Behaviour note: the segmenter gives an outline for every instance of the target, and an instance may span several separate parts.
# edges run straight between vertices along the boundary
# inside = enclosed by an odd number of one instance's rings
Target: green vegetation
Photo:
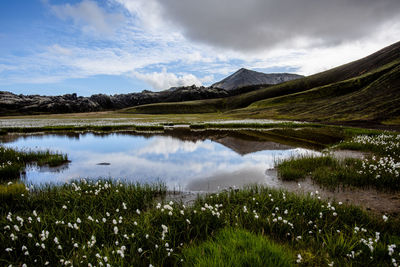
[[[314,121],[323,121],[327,122],[332,121],[371,121],[378,122],[398,116],[400,110],[396,103],[400,100],[400,96],[397,89],[399,85],[398,81],[400,77],[400,69],[399,62],[395,62],[387,65],[372,72],[343,81],[325,85],[301,92],[255,102],[237,113],[257,112],[260,114],[273,114],[274,118]]]
[[[281,246],[276,244],[262,236],[253,234],[247,231],[240,229],[228,228],[224,228],[216,234],[215,238],[196,246],[190,247],[183,250],[184,260],[186,266],[202,266],[206,267],[211,266],[261,266],[292,266],[294,261],[294,255]]]
[[[373,186],[379,189],[400,191],[400,134],[383,133],[378,135],[359,135],[340,143],[332,148],[349,149],[374,153],[361,160],[357,159],[348,159],[340,160],[328,155],[319,157],[311,156],[306,156],[285,160],[277,164],[278,172],[279,177],[285,180],[296,180],[308,177],[315,181],[319,184],[326,187],[334,188],[340,185],[349,186],[366,187]]]
[[[331,156],[315,157],[310,156],[306,157],[296,158],[284,161],[278,164],[278,174],[281,179],[286,180],[297,180],[309,177],[320,185],[327,188],[334,189],[339,186],[353,186],[365,188],[372,186],[379,189],[388,190],[400,190],[399,176],[388,171],[376,171],[365,168],[365,162],[363,168],[363,161],[355,159],[350,159],[340,160],[336,159]]]
[[[155,131],[164,130],[164,127],[161,125],[85,125],[77,126],[64,125],[60,126],[54,126],[32,127],[4,127],[0,129],[0,135],[3,134],[18,132],[21,133],[44,132],[60,132],[81,131],[96,131],[107,132],[123,130],[134,131]]]
[[[58,187],[48,187],[40,189],[28,188],[21,192],[21,184],[0,186],[2,204],[0,208],[0,241],[3,245],[0,254],[0,264],[5,266],[25,264],[39,266],[48,265],[101,265],[168,266],[200,263],[201,254],[193,255],[194,251],[222,245],[236,250],[228,252],[239,256],[241,262],[263,260],[264,255],[270,253],[285,263],[313,266],[325,266],[332,263],[336,266],[390,266],[393,261],[399,262],[399,235],[398,220],[389,216],[377,217],[356,207],[326,202],[310,196],[301,196],[283,191],[254,186],[239,191],[235,190],[199,197],[193,205],[188,207],[180,203],[166,201],[159,203],[153,201],[166,194],[165,187],[161,185],[134,185],[108,181],[87,181],[83,180]],[[226,255],[222,248],[216,252],[210,252],[210,260]],[[248,242],[255,245],[250,249],[238,252]],[[257,252],[264,247],[263,254]]]
[[[27,164],[31,164],[35,163],[39,166],[48,165],[51,167],[58,166],[64,163],[68,162],[67,155],[63,154],[55,153],[48,151],[33,151],[29,150],[25,151],[18,151],[13,149],[0,146],[0,180],[18,179],[21,171],[23,171]]]
[[[130,113],[143,114],[187,114],[210,113],[217,113],[223,110],[220,106],[226,101],[220,98],[218,99],[199,100],[191,101],[175,102],[150,104],[138,106],[131,108],[127,108],[120,111],[121,113],[125,113],[130,114]]]
[[[287,122],[265,123],[239,123],[231,122],[227,123],[219,122],[212,122],[210,123],[199,123],[191,124],[190,127],[192,129],[202,129],[219,128],[217,129],[232,128],[238,129],[243,128],[251,128],[255,129],[262,128],[268,129],[269,128],[277,128],[275,127],[284,128],[297,128],[308,127],[317,126],[317,124],[307,124],[299,123]]]

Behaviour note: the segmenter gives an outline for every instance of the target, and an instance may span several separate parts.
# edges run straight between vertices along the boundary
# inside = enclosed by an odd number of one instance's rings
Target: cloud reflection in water
[[[241,155],[217,142],[209,140],[185,141],[168,136],[156,136],[145,138],[141,136],[114,134],[100,137],[93,134],[86,134],[77,139],[67,139],[62,136],[32,136],[18,139],[6,145],[19,148],[46,149],[56,150],[67,153],[71,162],[68,167],[56,172],[34,168],[27,170],[26,177],[28,183],[39,184],[64,182],[79,178],[110,178],[121,179],[134,182],[153,182],[164,181],[170,189],[175,189],[199,191],[212,191],[226,187],[235,186],[251,183],[264,183],[274,186],[278,181],[265,174],[265,170],[273,167],[275,161],[295,155],[315,152],[305,149],[293,148],[266,150]],[[96,165],[99,163],[110,163],[110,165]],[[246,141],[248,145],[252,146],[252,141]]]

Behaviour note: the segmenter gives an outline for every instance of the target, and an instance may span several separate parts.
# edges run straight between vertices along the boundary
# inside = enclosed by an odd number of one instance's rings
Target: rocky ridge
[[[229,96],[229,93],[223,89],[204,87],[192,86],[175,88],[174,90],[167,90],[159,92],[154,92],[145,90],[139,93],[119,94],[112,95],[98,94],[87,97],[78,96],[75,94],[69,94],[58,96],[24,95],[17,95],[10,92],[0,91],[0,114],[4,115],[25,114],[56,113],[88,112],[119,109],[140,105],[152,103],[167,102],[174,102],[224,97]]]
[[[95,112],[96,111],[113,110],[153,103],[168,102],[175,102],[206,99],[227,97],[259,89],[263,86],[267,86],[297,78],[303,76],[292,74],[267,74],[243,69],[242,69],[221,81],[209,87],[198,87],[194,85],[181,87],[174,87],[164,91],[156,92],[145,90],[139,93],[119,94],[112,95],[100,94],[96,94],[89,97],[77,96],[77,94],[68,94],[57,96],[27,95],[18,95],[5,91],[0,91],[0,115],[40,114],[55,113]]]
[[[273,85],[293,80],[305,77],[304,76],[295,74],[283,73],[272,73],[268,74],[260,72],[250,70],[243,68],[241,68],[233,74],[218,82],[213,84],[211,87],[216,88],[221,88],[229,91],[238,89],[244,87],[252,86],[257,85]]]

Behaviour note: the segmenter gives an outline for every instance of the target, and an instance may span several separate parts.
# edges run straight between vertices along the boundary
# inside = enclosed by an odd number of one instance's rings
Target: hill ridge
[[[296,74],[284,73],[264,73],[247,69],[245,68],[241,68],[235,72],[222,80],[211,85],[211,87],[224,89],[229,91],[237,89],[245,86],[256,85],[273,85],[292,80],[297,79],[304,77],[304,76]]]

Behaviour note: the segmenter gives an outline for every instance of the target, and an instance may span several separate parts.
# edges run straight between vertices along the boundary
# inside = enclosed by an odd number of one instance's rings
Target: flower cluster
[[[376,179],[380,179],[385,176],[394,177],[397,179],[400,179],[400,163],[390,156],[377,158],[378,157],[373,156],[372,158],[363,160],[362,163],[361,170],[359,170],[359,174],[369,175],[373,176]]]

